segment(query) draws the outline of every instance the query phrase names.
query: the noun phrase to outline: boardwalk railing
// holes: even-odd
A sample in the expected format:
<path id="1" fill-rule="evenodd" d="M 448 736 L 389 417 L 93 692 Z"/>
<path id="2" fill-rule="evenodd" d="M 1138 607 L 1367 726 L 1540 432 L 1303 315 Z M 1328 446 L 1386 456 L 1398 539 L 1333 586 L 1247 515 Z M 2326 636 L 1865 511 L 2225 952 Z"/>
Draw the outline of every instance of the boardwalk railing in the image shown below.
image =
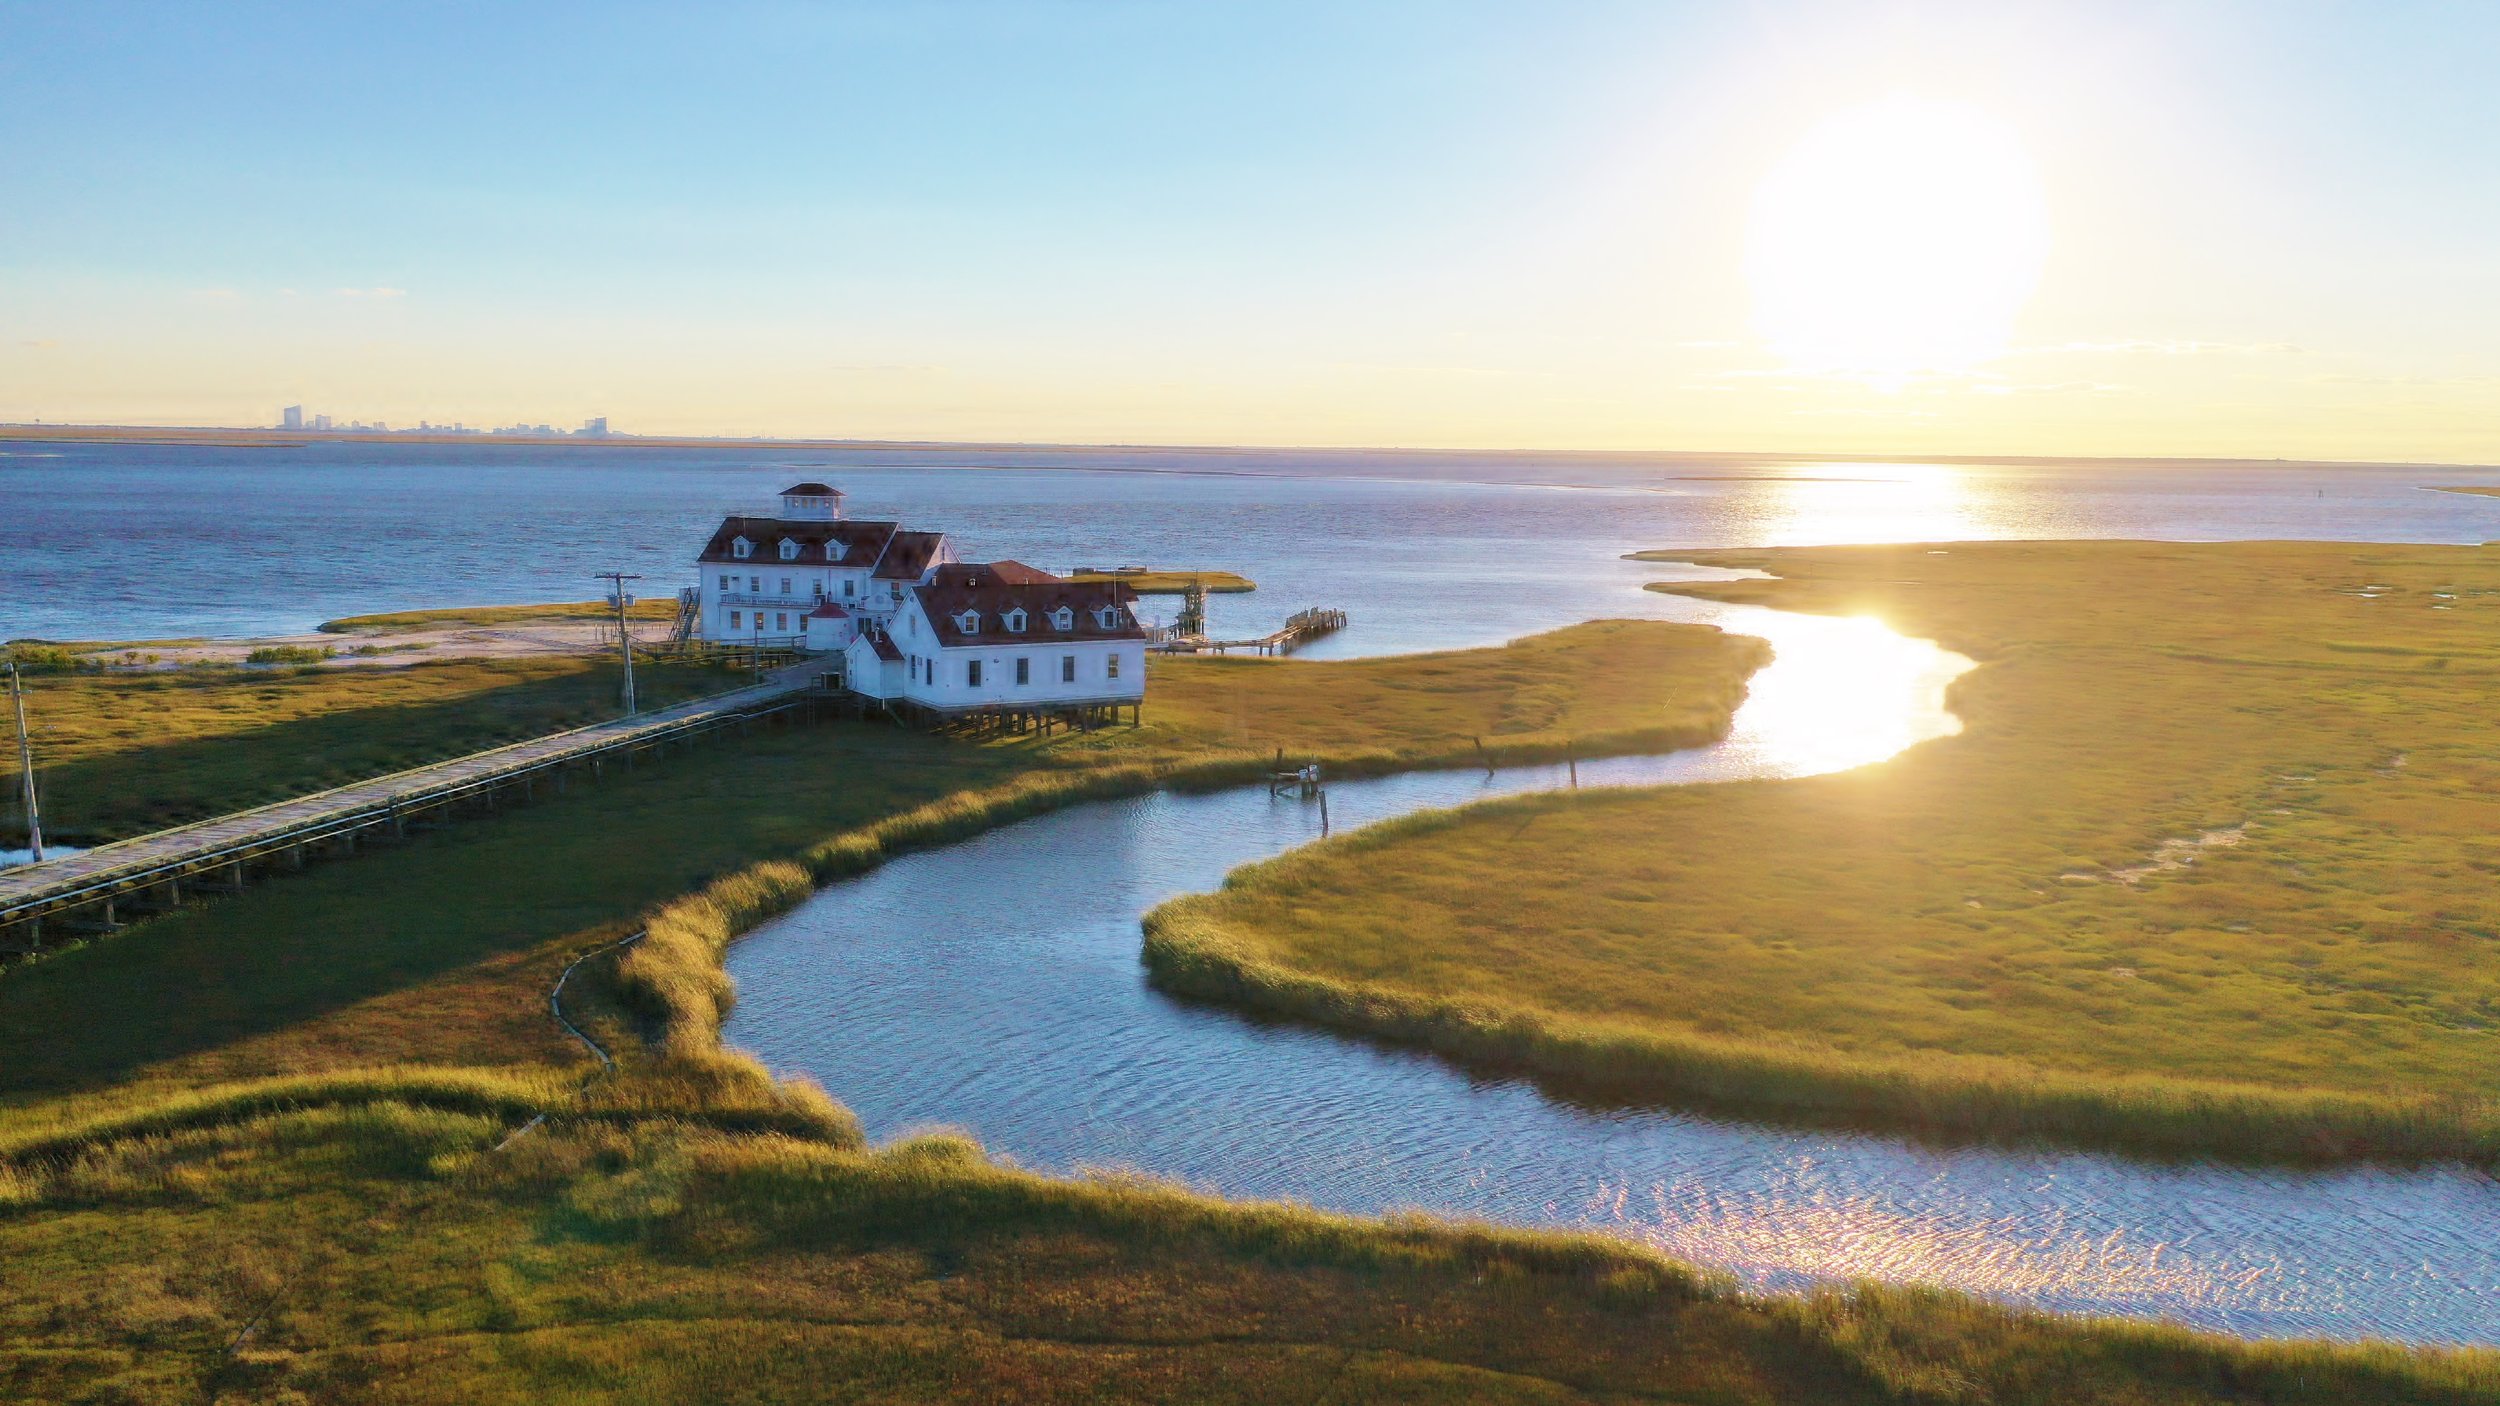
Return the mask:
<path id="1" fill-rule="evenodd" d="M 792 669 L 766 682 L 699 699 L 632 720 L 615 720 L 527 740 L 97 847 L 39 864 L 0 870 L 0 949 L 30 950 L 38 945 L 45 917 L 85 912 L 85 927 L 117 927 L 116 900 L 130 898 L 159 907 L 179 903 L 186 880 L 196 890 L 229 891 L 242 886 L 245 863 L 279 859 L 296 868 L 314 846 L 334 844 L 352 849 L 358 835 L 386 827 L 394 836 L 467 800 L 494 804 L 499 791 L 517 785 L 530 795 L 542 776 L 563 790 L 567 768 L 587 766 L 595 775 L 613 757 L 631 764 L 636 754 L 731 726 L 742 726 L 806 708 L 820 683 L 819 669 Z"/>

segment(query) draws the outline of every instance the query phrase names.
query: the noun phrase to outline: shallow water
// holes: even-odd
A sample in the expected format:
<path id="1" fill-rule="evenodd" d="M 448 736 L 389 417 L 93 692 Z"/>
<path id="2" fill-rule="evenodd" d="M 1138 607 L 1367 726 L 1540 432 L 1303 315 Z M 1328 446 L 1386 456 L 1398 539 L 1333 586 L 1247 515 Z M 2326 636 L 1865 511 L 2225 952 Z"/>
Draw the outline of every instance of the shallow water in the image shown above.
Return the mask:
<path id="1" fill-rule="evenodd" d="M 1934 1149 L 1880 1137 L 1767 1127 L 1664 1112 L 1576 1107 L 1520 1081 L 1475 1078 L 1431 1057 L 1175 1002 L 1148 989 L 1138 962 L 1139 916 L 1166 897 L 1216 887 L 1228 869 L 1318 838 L 1318 808 L 1254 791 L 1142 797 L 1039 817 L 835 886 L 735 945 L 727 962 L 742 994 L 726 1036 L 779 1071 L 815 1076 L 882 1140 L 927 1124 L 964 1127 L 996 1152 L 1046 1172 L 1130 1166 L 1236 1197 L 1289 1199 L 1356 1213 L 1406 1208 L 1623 1235 L 1771 1289 L 1854 1276 L 1938 1285 L 2052 1310 L 2154 1316 L 2245 1334 L 2500 1342 L 2500 1182 L 2465 1169 L 2319 1173 L 2140 1164 L 2072 1152 Z M 1651 597 L 1676 613 L 1771 637 L 1777 649 L 1726 744 L 1665 757 L 1582 763 L 1582 785 L 1711 782 L 1823 772 L 1876 759 L 1953 728 L 1942 690 L 1964 661 L 1866 622 L 1818 620 Z M 1562 767 L 1440 773 L 1331 784 L 1329 814 L 1338 831 L 1418 809 L 1567 784 Z"/>

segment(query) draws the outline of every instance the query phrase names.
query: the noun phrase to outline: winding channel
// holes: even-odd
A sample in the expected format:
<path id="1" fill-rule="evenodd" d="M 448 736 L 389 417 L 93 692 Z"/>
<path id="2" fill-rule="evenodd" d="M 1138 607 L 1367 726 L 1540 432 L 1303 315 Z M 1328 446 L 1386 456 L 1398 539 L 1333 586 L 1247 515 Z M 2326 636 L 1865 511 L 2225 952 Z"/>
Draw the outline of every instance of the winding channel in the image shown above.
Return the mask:
<path id="1" fill-rule="evenodd" d="M 1248 790 L 1104 802 L 1031 819 L 836 885 L 734 946 L 728 964 L 742 995 L 725 1035 L 778 1071 L 815 1077 L 883 1139 L 931 1126 L 964 1128 L 998 1155 L 1049 1173 L 1131 1167 L 1232 1197 L 1286 1199 L 1362 1214 L 1404 1209 L 1624 1236 L 1770 1291 L 1853 1277 L 1935 1285 L 2046 1310 L 2154 1317 L 2243 1334 L 2500 1344 L 2500 1181 L 2468 1168 L 2295 1171 L 2143 1163 L 2074 1152 L 1940 1149 L 1879 1137 L 1562 1103 L 1522 1081 L 1476 1078 L 1432 1057 L 1173 1001 L 1147 988 L 1138 960 L 1140 916 L 1166 897 L 1218 887 L 1227 870 L 1319 838 L 1317 807 Z M 1680 784 L 1799 776 L 1865 764 L 1958 728 L 1943 693 L 1969 662 L 1880 625 L 1650 596 L 1657 613 L 1768 637 L 1776 649 L 1724 743 L 1681 753 L 1581 764 L 1582 786 Z M 1419 810 L 1569 784 L 1560 767 L 1434 773 L 1330 784 L 1330 815 L 1338 831 Z"/>

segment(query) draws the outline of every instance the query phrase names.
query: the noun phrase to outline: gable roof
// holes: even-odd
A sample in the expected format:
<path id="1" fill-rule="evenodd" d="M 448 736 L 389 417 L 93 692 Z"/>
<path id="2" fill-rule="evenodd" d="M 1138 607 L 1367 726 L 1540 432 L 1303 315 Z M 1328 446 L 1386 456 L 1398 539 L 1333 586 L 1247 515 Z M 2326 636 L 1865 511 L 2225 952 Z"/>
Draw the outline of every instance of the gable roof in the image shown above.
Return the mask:
<path id="1" fill-rule="evenodd" d="M 1042 645 L 1084 640 L 1144 639 L 1144 631 L 1130 607 L 1135 592 L 1119 582 L 1075 583 L 1017 562 L 953 563 L 938 566 L 928 583 L 913 588 L 913 595 L 932 624 L 939 646 L 950 648 L 1003 644 Z M 1020 606 L 1028 616 L 1024 632 L 1006 630 L 1003 615 Z M 1050 621 L 1051 612 L 1064 605 L 1075 613 L 1072 628 L 1061 631 Z M 967 609 L 980 613 L 974 631 L 961 630 L 956 617 Z M 1105 606 L 1116 608 L 1116 624 L 1104 627 L 1094 613 Z"/>
<path id="2" fill-rule="evenodd" d="M 777 543 L 785 538 L 801 545 L 799 561 L 823 564 L 823 544 L 831 539 L 843 543 L 842 565 L 856 566 L 873 559 L 898 534 L 898 524 L 892 521 L 828 520 L 798 520 L 756 516 L 734 515 L 725 518 L 698 556 L 698 563 L 751 563 L 761 560 L 777 560 Z M 739 559 L 731 546 L 741 535 L 756 547 L 757 555 Z"/>
<path id="3" fill-rule="evenodd" d="M 941 554 L 946 537 L 943 533 L 904 529 L 890 531 L 873 574 L 873 579 L 917 581 Z"/>

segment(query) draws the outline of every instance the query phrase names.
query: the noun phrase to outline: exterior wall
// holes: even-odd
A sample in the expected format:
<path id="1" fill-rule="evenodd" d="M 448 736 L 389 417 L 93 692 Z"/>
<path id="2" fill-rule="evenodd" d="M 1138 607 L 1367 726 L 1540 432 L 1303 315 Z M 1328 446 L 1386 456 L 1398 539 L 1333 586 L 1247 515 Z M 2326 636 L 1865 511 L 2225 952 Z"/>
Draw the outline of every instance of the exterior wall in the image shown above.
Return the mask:
<path id="1" fill-rule="evenodd" d="M 887 699 L 901 696 L 905 681 L 904 667 L 901 663 L 881 660 L 868 640 L 856 637 L 845 651 L 845 675 L 848 687 L 870 698 Z"/>
<path id="2" fill-rule="evenodd" d="M 908 600 L 894 622 L 893 640 L 906 656 L 901 696 L 940 709 L 1088 702 L 1132 702 L 1143 698 L 1145 677 L 1145 643 L 1141 640 L 1054 640 L 1040 634 L 1030 644 L 986 643 L 965 647 L 940 647 L 916 600 Z M 1062 681 L 1062 661 L 1071 655 L 1076 659 L 1074 682 Z M 969 683 L 969 664 L 976 660 L 982 664 L 981 684 Z M 1016 660 L 1028 662 L 1028 682 L 1016 682 Z M 1118 658 L 1119 677 L 1110 678 L 1110 658 Z"/>
<path id="3" fill-rule="evenodd" d="M 750 640 L 756 632 L 754 615 L 759 610 L 765 613 L 764 635 L 770 640 L 801 635 L 801 620 L 823 597 L 863 613 L 875 614 L 892 606 L 876 604 L 891 597 L 880 582 L 871 582 L 867 563 L 781 562 L 768 544 L 747 561 L 698 563 L 701 636 L 714 641 Z M 774 616 L 787 614 L 790 624 L 785 630 L 774 625 Z M 734 628 L 728 618 L 733 610 L 740 616 Z"/>

